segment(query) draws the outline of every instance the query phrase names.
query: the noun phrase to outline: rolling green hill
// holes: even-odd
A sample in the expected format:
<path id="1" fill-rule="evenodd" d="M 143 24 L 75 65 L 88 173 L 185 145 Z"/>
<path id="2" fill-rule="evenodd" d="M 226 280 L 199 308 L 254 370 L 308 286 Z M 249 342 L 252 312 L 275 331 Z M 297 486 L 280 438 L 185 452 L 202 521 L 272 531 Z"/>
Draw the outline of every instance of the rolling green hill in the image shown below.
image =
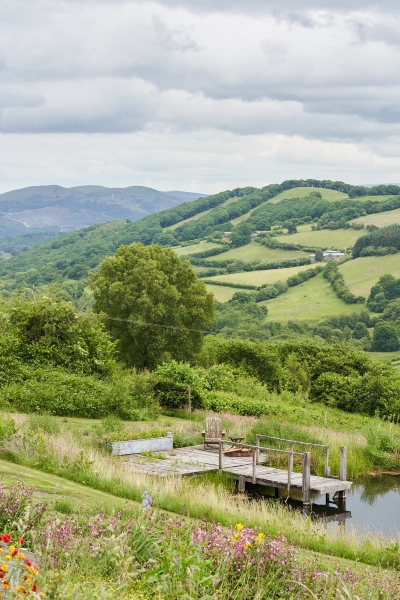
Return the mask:
<path id="1" fill-rule="evenodd" d="M 87 302 L 87 275 L 107 256 L 114 253 L 120 245 L 134 243 L 171 245 L 178 255 L 189 258 L 200 277 L 207 279 L 207 285 L 219 301 L 226 302 L 244 285 L 256 286 L 271 285 L 310 269 L 309 256 L 313 248 L 349 249 L 367 230 L 350 228 L 349 223 L 387 223 L 399 217 L 400 200 L 398 186 L 381 186 L 374 188 L 360 188 L 339 182 L 303 181 L 294 180 L 260 188 L 240 188 L 187 202 L 145 217 L 133 223 L 127 219 L 116 220 L 68 233 L 0 262 L 0 290 L 5 294 L 15 293 L 25 288 L 38 289 L 57 283 L 66 297 L 78 303 L 84 294 Z M 317 319 L 336 314 L 345 314 L 365 309 L 365 305 L 350 305 L 336 297 L 329 282 L 320 275 L 300 284 L 296 283 L 277 297 L 257 303 L 268 308 L 270 320 Z M 381 275 L 390 272 L 397 274 L 397 255 L 364 258 L 347 262 L 339 267 L 350 292 L 365 295 Z M 240 226 L 246 225 L 248 232 L 272 227 L 273 232 L 252 240 L 237 247 L 222 246 L 220 238 L 223 231 L 233 231 L 236 219 L 242 219 Z M 287 235 L 288 222 L 297 225 L 297 233 Z M 143 187 L 141 199 L 154 192 Z M 280 227 L 282 234 L 274 236 L 274 230 Z M 58 188 L 52 187 L 52 195 L 56 194 Z M 125 199 L 125 208 L 130 203 Z"/>

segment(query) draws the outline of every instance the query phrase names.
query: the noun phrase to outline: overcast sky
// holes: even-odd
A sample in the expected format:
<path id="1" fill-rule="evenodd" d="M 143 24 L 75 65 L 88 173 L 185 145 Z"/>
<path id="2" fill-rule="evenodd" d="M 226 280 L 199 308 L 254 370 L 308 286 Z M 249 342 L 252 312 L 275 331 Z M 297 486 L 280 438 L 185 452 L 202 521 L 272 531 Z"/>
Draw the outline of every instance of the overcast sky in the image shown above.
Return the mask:
<path id="1" fill-rule="evenodd" d="M 55 183 L 66 186 L 92 184 L 111 186 L 146 185 L 164 190 L 177 189 L 210 193 L 243 185 L 259 186 L 292 178 L 331 178 L 356 183 L 400 182 L 400 4 L 392 0 L 325 0 L 168 0 L 153 2 L 142 0 L 0 0 L 0 192 L 24 186 Z"/>

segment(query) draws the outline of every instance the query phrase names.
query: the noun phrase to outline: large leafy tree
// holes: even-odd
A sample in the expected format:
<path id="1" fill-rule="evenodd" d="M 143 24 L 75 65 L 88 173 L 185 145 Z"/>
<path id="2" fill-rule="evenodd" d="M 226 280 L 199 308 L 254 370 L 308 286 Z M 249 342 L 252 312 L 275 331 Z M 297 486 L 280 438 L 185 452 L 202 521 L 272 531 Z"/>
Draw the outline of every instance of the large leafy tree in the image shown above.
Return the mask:
<path id="1" fill-rule="evenodd" d="M 106 327 L 117 342 L 121 357 L 130 365 L 152 368 L 165 360 L 172 359 L 188 361 L 201 347 L 203 334 L 195 330 L 204 330 L 212 325 L 214 313 L 214 302 L 212 294 L 208 293 L 204 284 L 197 277 L 188 261 L 181 261 L 173 250 L 155 245 L 146 247 L 139 243 L 128 246 L 121 246 L 115 255 L 107 258 L 102 262 L 98 271 L 91 276 L 91 284 L 94 294 L 94 311 L 105 314 Z"/>

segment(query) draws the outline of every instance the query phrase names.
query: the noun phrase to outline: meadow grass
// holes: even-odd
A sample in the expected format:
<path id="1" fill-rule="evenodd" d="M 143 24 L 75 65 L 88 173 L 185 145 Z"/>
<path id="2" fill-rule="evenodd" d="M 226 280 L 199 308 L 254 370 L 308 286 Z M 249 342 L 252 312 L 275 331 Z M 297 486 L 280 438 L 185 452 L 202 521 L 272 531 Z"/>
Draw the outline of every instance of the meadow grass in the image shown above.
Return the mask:
<path id="1" fill-rule="evenodd" d="M 358 304 L 348 305 L 338 298 L 327 280 L 323 278 L 323 274 L 320 274 L 299 285 L 291 288 L 285 293 L 274 299 L 262 302 L 268 309 L 268 313 L 267 320 L 287 321 L 292 320 L 302 320 L 315 323 L 324 318 L 335 315 L 359 312 L 366 308 L 362 305 Z"/>
<path id="2" fill-rule="evenodd" d="M 198 252 L 201 252 L 215 248 L 221 248 L 221 245 L 203 240 L 200 242 L 195 244 L 184 246 L 172 247 L 172 251 L 173 250 L 180 256 L 194 254 Z"/>
<path id="3" fill-rule="evenodd" d="M 343 276 L 346 284 L 349 288 L 351 292 L 357 295 L 361 295 L 368 296 L 372 286 L 376 283 L 381 276 L 385 274 L 391 274 L 396 277 L 400 277 L 400 261 L 399 254 L 390 254 L 383 256 L 360 257 L 346 262 L 340 265 L 339 269 Z"/>
<path id="4" fill-rule="evenodd" d="M 270 200 L 269 202 L 275 204 L 280 202 L 286 199 L 301 198 L 309 196 L 313 192 L 320 192 L 323 200 L 332 201 L 336 201 L 341 200 L 348 199 L 348 194 L 333 190 L 322 188 L 298 187 L 286 191 L 279 194 Z"/>
<path id="5" fill-rule="evenodd" d="M 221 255 L 221 260 L 235 260 L 250 261 L 257 260 L 265 262 L 272 262 L 276 261 L 307 257 L 309 253 L 298 251 L 279 249 L 271 249 L 253 240 L 248 244 L 235 248 L 230 249 L 229 251 Z M 204 260 L 207 261 L 218 260 L 218 257 L 210 257 Z"/>
<path id="6" fill-rule="evenodd" d="M 251 290 L 229 287 L 220 286 L 216 285 L 206 284 L 207 290 L 212 293 L 217 301 L 222 302 L 228 302 L 236 292 L 250 292 Z"/>
<path id="7" fill-rule="evenodd" d="M 376 213 L 360 217 L 351 222 L 359 223 L 363 223 L 364 225 L 368 225 L 372 224 L 380 227 L 384 227 L 396 223 L 400 223 L 400 209 L 395 209 L 397 210 L 388 211 L 380 213 Z M 365 233 L 369 233 L 366 230 Z"/>
<path id="8" fill-rule="evenodd" d="M 297 274 L 302 271 L 309 269 L 311 265 L 304 265 L 287 268 L 265 270 L 261 270 L 246 272 L 242 272 L 216 276 L 208 278 L 209 281 L 213 281 L 226 282 L 234 284 L 237 283 L 242 284 L 259 286 L 265 284 L 272 284 L 278 281 L 285 282 L 287 278 Z"/>
<path id="9" fill-rule="evenodd" d="M 287 242 L 304 245 L 331 249 L 344 250 L 353 246 L 356 240 L 361 236 L 367 233 L 365 230 L 355 230 L 351 228 L 347 229 L 338 229 L 334 230 L 324 229 L 312 231 L 308 225 L 302 230 L 299 226 L 298 233 L 288 234 L 279 238 L 283 242 Z"/>

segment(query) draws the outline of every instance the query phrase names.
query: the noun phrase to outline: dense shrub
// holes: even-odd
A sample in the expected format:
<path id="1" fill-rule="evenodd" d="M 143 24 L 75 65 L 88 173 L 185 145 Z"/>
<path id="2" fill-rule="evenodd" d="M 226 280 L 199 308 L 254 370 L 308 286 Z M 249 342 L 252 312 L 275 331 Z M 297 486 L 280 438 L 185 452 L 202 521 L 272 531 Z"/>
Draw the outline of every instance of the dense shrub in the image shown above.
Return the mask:
<path id="1" fill-rule="evenodd" d="M 201 407 L 201 396 L 202 382 L 197 372 L 188 364 L 179 362 L 172 360 L 157 367 L 153 373 L 153 379 L 154 389 L 161 405 L 169 407 L 179 407 L 188 403 L 188 387 L 191 389 L 192 406 L 196 408 Z"/>
<path id="2" fill-rule="evenodd" d="M 105 331 L 99 318 L 91 314 L 77 314 L 72 305 L 58 297 L 50 297 L 42 296 L 35 300 L 14 300 L 8 311 L 12 335 L 15 340 L 14 354 L 23 362 L 61 367 L 76 373 L 95 374 L 106 374 L 111 372 L 115 365 L 114 356 L 114 345 Z"/>
<path id="3" fill-rule="evenodd" d="M 51 371 L 37 368 L 31 379 L 4 387 L 0 392 L 0 401 L 4 407 L 19 412 L 36 413 L 47 413 L 51 415 L 90 418 L 101 418 L 112 413 L 126 419 L 141 419 L 155 417 L 159 409 L 153 397 L 148 374 L 131 372 L 107 382 L 101 381 L 91 376 L 77 375 L 60 371 Z"/>

